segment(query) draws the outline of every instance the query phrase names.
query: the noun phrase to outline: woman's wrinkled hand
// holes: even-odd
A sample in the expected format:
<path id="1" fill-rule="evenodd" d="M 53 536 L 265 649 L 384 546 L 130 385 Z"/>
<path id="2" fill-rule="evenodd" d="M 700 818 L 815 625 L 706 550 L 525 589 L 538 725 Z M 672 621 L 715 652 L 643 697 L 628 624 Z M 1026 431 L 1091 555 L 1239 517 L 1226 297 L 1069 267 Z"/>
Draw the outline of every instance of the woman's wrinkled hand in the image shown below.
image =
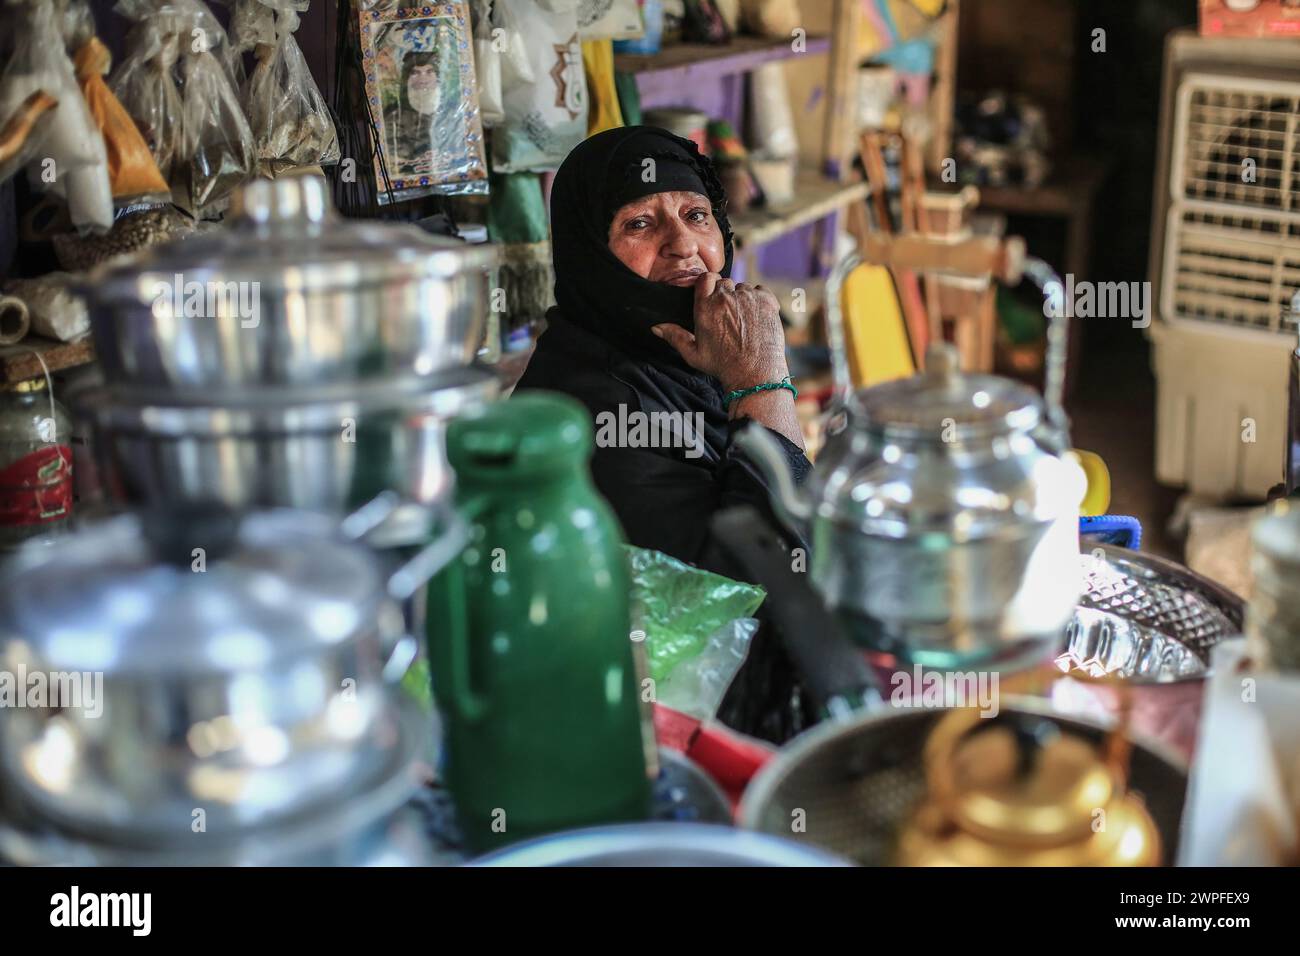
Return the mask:
<path id="1" fill-rule="evenodd" d="M 691 367 L 718 378 L 726 391 L 745 389 L 763 383 L 781 380 L 788 375 L 778 301 L 771 292 L 761 287 L 735 283 L 714 273 L 704 273 L 695 284 L 694 334 L 675 324 L 667 323 L 654 326 L 652 331 L 673 346 Z"/>

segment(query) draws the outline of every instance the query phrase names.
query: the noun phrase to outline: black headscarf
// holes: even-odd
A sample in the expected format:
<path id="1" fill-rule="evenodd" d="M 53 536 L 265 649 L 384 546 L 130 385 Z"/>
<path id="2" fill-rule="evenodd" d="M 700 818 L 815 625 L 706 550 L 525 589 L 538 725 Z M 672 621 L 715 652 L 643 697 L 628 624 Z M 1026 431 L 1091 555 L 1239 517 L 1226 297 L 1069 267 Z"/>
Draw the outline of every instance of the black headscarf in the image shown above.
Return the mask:
<path id="1" fill-rule="evenodd" d="M 729 277 L 733 258 L 733 239 L 725 208 L 725 194 L 712 165 L 692 142 L 655 127 L 637 126 L 611 129 L 588 138 L 569 153 L 557 172 L 551 191 L 551 234 L 557 307 L 547 318 L 574 323 L 614 345 L 630 357 L 676 367 L 686 367 L 675 349 L 649 331 L 653 326 L 670 321 L 693 331 L 694 289 L 653 282 L 634 273 L 609 250 L 609 229 L 615 210 L 628 201 L 655 193 L 681 190 L 699 191 L 708 198 L 724 239 L 725 262 L 720 274 Z M 646 159 L 654 159 L 654 181 L 646 183 L 643 174 Z"/>

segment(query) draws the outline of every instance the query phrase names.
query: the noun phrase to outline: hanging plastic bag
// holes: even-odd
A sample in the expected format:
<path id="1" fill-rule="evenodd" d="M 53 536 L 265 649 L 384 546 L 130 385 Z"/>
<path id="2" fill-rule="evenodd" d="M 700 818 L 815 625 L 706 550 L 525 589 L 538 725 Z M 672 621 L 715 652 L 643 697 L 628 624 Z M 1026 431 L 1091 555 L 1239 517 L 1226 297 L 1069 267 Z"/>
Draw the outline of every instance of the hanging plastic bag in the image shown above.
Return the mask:
<path id="1" fill-rule="evenodd" d="M 491 17 L 492 0 L 473 0 L 471 7 L 473 18 L 474 52 L 475 70 L 479 94 L 480 117 L 484 127 L 489 128 L 498 124 L 504 117 L 502 101 L 502 54 L 497 50 L 500 45 L 493 37 L 494 30 Z"/>
<path id="2" fill-rule="evenodd" d="M 492 34 L 500 49 L 502 91 L 515 85 L 533 83 L 536 79 L 529 56 L 528 41 L 521 29 L 519 21 L 511 6 L 511 0 L 492 0 Z"/>
<path id="3" fill-rule="evenodd" d="M 53 128 L 54 111 L 58 104 L 57 98 L 42 90 L 36 90 L 20 103 L 12 114 L 0 116 L 0 183 L 5 182 L 39 155 L 45 141 Z M 5 95 L 0 91 L 0 100 Z"/>
<path id="4" fill-rule="evenodd" d="M 111 193 L 116 206 L 120 207 L 143 202 L 155 203 L 169 200 L 169 189 L 143 137 L 129 114 L 113 94 L 104 79 L 111 65 L 111 54 L 95 34 L 95 25 L 88 6 L 81 0 L 72 0 L 64 11 L 64 36 L 69 48 L 75 51 L 73 58 L 76 76 L 88 109 L 102 135 L 106 153 Z"/>
<path id="5" fill-rule="evenodd" d="M 577 29 L 576 6 L 563 10 L 568 0 L 549 0 L 544 6 L 541 0 L 497 0 L 498 5 L 513 14 L 522 34 L 528 38 L 528 58 L 535 82 L 510 84 L 503 75 L 505 119 L 493 136 L 493 169 L 499 172 L 541 171 L 557 168 L 567 154 L 586 137 L 588 105 L 585 75 Z"/>
<path id="6" fill-rule="evenodd" d="M 243 90 L 243 103 L 252 133 L 259 173 L 274 175 L 287 168 L 330 165 L 338 162 L 340 155 L 338 137 L 328 108 L 311 74 L 301 50 L 293 35 L 299 25 L 299 14 L 308 10 L 308 0 L 239 0 L 236 12 L 259 6 L 269 16 L 256 16 L 257 11 L 250 11 L 247 20 L 253 35 L 247 38 L 243 30 L 238 34 L 240 44 L 252 41 L 257 61 Z"/>
<path id="7" fill-rule="evenodd" d="M 34 190 L 52 192 L 66 200 L 70 218 L 79 233 L 105 232 L 112 225 L 113 211 L 104 143 L 78 86 L 51 0 L 23 0 L 13 5 L 18 12 L 16 27 L 22 39 L 0 78 L 0 116 L 13 117 L 32 93 L 43 90 L 60 102 L 50 113 L 49 129 L 28 168 L 28 179 Z"/>
<path id="8" fill-rule="evenodd" d="M 176 7 L 187 27 L 180 45 L 181 107 L 183 119 L 180 125 L 181 143 L 170 180 L 173 202 L 196 219 L 219 214 L 232 191 L 249 178 L 255 167 L 251 131 L 231 79 L 226 57 L 227 35 L 210 11 L 197 0 L 166 0 L 164 7 Z"/>
<path id="9" fill-rule="evenodd" d="M 136 124 L 163 177 L 170 182 L 174 163 L 182 145 L 182 101 L 176 77 L 184 24 L 176 10 L 164 10 L 162 4 L 153 0 L 119 0 L 114 12 L 136 22 L 126 36 L 126 54 L 110 76 L 109 87 Z"/>

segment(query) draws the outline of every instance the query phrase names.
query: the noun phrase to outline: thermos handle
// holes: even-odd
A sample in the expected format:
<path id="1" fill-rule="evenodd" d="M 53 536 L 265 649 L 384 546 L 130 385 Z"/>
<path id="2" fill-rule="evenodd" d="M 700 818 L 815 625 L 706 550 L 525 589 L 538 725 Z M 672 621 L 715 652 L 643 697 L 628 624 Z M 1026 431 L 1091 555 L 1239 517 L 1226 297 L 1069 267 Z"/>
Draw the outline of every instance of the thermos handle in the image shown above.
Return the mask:
<path id="1" fill-rule="evenodd" d="M 485 499 L 472 499 L 460 505 L 455 517 L 464 531 L 466 537 L 451 559 L 429 582 L 426 620 L 428 648 L 435 688 L 435 699 L 465 722 L 474 723 L 481 721 L 488 714 L 489 702 L 472 688 L 470 653 L 471 638 L 463 562 L 456 560 L 468 539 L 469 524 L 486 505 Z M 443 614 L 438 616 L 434 609 L 443 609 Z M 436 627 L 441 629 L 436 633 L 431 632 Z"/>

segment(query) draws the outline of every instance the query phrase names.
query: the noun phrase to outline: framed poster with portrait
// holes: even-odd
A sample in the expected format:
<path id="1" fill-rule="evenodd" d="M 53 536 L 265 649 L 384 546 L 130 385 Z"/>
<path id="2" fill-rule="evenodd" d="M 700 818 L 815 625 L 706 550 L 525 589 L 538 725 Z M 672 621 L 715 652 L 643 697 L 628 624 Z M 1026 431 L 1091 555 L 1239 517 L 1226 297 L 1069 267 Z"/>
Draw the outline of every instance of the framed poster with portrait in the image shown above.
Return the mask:
<path id="1" fill-rule="evenodd" d="M 394 201 L 431 193 L 486 193 L 488 188 L 483 135 L 478 105 L 468 9 L 465 2 L 445 2 L 403 7 L 393 0 L 379 0 L 366 5 L 363 0 L 358 13 L 366 91 Z M 379 202 L 391 200 L 377 159 L 375 173 Z"/>

